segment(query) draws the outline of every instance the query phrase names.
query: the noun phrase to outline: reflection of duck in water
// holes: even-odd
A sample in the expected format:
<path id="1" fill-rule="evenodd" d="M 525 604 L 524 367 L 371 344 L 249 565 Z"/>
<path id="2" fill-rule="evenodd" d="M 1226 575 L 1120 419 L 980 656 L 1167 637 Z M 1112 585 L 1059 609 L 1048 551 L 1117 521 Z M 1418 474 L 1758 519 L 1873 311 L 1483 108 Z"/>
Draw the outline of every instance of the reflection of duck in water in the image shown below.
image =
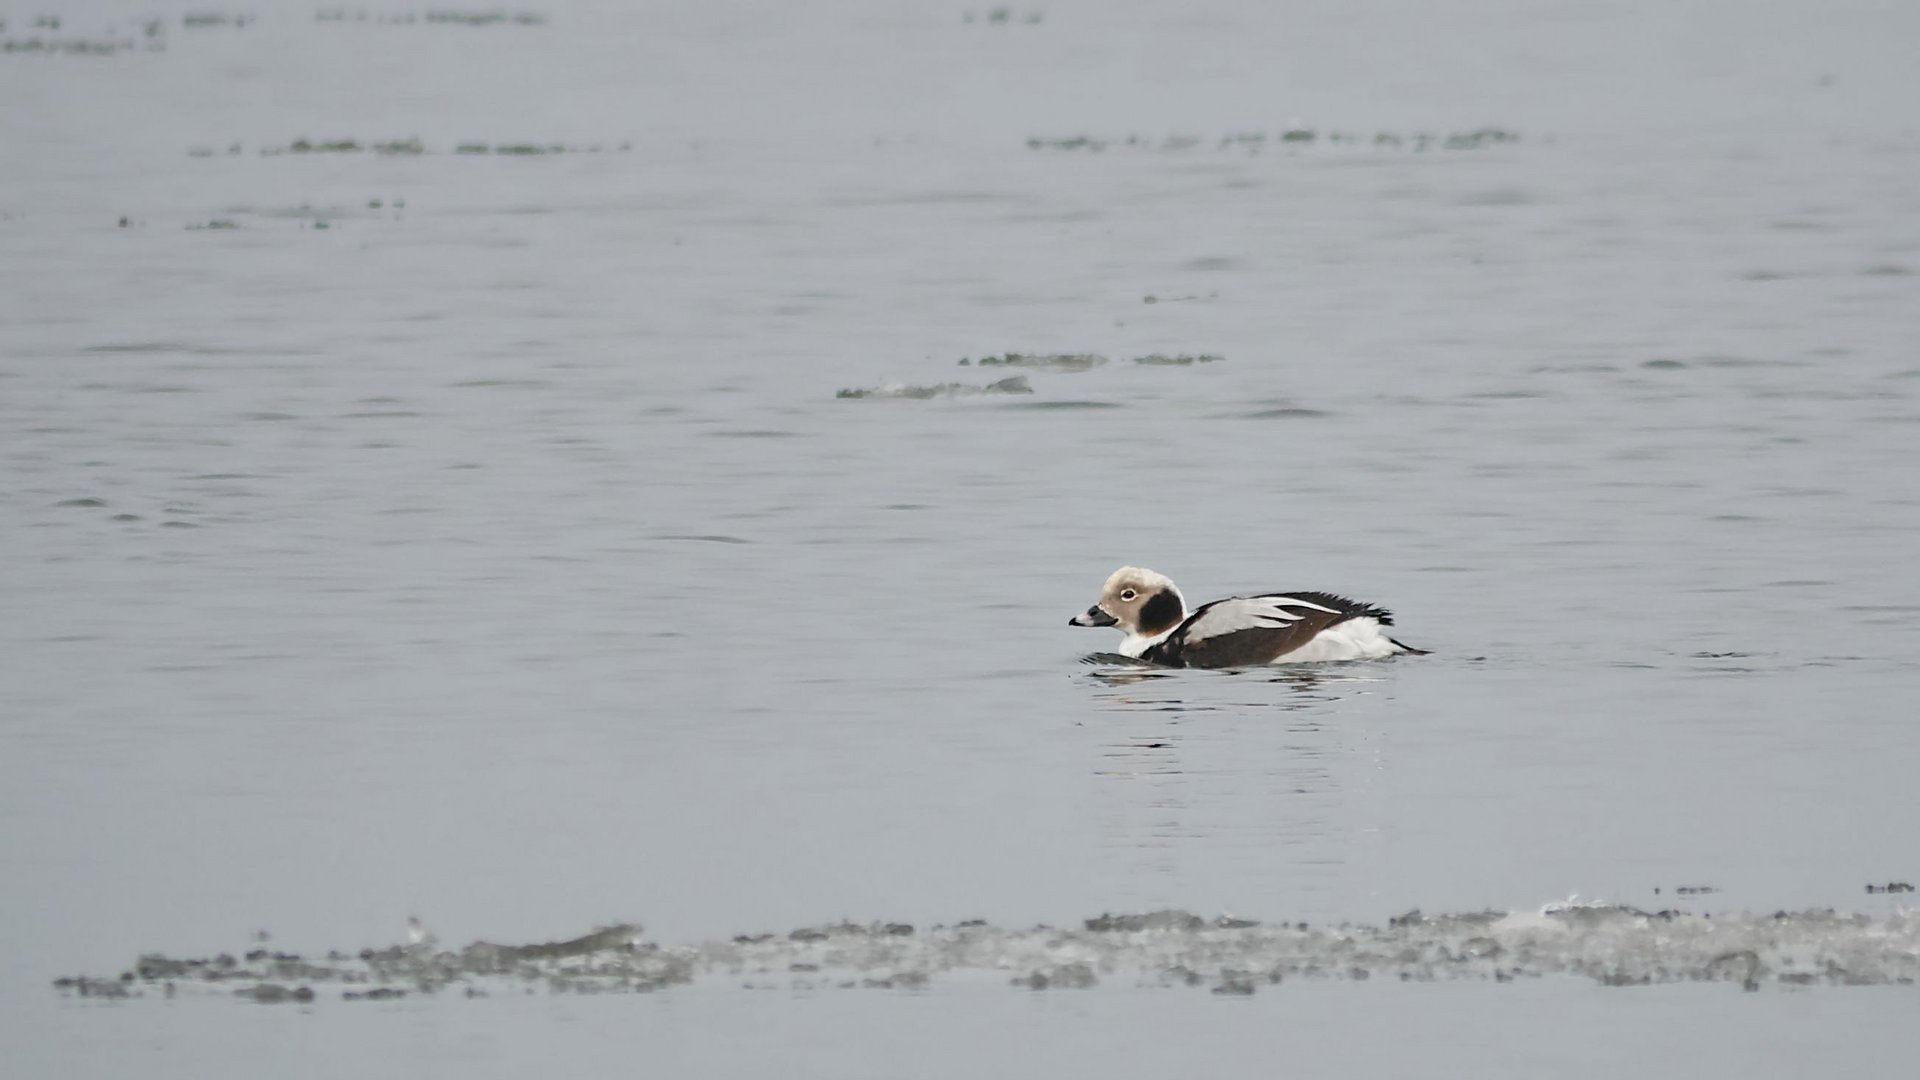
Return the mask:
<path id="1" fill-rule="evenodd" d="M 1099 601 L 1069 623 L 1078 626 L 1114 626 L 1126 633 L 1118 653 L 1162 666 L 1209 668 L 1256 666 L 1266 664 L 1375 659 L 1403 653 L 1425 654 L 1388 636 L 1382 628 L 1393 624 L 1388 610 L 1323 592 L 1276 593 L 1218 600 L 1189 613 L 1174 582 L 1151 570 L 1125 566 L 1108 578 Z"/>

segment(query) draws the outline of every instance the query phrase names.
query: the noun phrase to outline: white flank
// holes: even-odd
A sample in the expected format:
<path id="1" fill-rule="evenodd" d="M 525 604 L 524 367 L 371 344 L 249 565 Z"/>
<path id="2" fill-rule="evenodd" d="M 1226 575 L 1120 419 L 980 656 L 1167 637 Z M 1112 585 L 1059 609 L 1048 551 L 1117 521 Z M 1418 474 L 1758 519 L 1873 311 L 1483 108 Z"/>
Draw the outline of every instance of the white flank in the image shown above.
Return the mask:
<path id="1" fill-rule="evenodd" d="M 1321 632 L 1302 647 L 1276 658 L 1273 663 L 1293 663 L 1361 660 L 1383 658 L 1403 651 L 1382 630 L 1377 618 L 1357 617 L 1337 624 Z"/>

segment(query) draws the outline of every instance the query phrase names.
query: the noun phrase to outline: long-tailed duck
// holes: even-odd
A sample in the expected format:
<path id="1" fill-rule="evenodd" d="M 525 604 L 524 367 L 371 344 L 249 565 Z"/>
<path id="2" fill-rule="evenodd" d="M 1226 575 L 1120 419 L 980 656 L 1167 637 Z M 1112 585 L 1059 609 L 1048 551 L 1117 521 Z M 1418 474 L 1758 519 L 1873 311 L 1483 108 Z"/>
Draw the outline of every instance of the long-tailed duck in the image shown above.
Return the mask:
<path id="1" fill-rule="evenodd" d="M 1375 659 L 1402 653 L 1426 654 L 1387 635 L 1382 628 L 1393 624 L 1387 609 L 1323 592 L 1311 591 L 1228 598 L 1208 603 L 1189 614 L 1173 581 L 1151 570 L 1125 566 L 1108 578 L 1099 601 L 1085 612 L 1069 620 L 1070 626 L 1115 626 L 1125 633 L 1119 653 L 1162 666 L 1208 668 L 1259 666 L 1264 664 Z"/>

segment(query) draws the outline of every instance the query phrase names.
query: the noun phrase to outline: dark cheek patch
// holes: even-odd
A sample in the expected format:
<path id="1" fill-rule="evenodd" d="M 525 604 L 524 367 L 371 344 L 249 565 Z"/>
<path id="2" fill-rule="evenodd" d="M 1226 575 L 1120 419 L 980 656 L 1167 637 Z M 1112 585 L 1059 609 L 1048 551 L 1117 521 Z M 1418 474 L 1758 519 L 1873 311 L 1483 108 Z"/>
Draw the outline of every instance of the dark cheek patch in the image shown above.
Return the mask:
<path id="1" fill-rule="evenodd" d="M 1183 604 L 1178 594 L 1170 590 L 1164 590 L 1155 594 L 1144 603 L 1140 612 L 1140 632 L 1149 636 L 1163 632 L 1178 624 L 1183 616 Z"/>

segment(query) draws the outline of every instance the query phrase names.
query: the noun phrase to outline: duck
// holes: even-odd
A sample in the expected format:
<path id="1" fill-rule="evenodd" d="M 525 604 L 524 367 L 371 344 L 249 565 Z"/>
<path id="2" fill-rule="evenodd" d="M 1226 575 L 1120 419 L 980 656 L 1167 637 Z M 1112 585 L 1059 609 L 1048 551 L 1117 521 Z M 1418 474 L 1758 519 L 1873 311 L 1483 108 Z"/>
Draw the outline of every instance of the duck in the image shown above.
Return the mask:
<path id="1" fill-rule="evenodd" d="M 1304 591 L 1231 597 L 1207 603 L 1190 613 L 1174 581 L 1150 569 L 1128 566 L 1115 571 L 1105 582 L 1099 601 L 1069 621 L 1069 626 L 1118 628 L 1126 635 L 1117 651 L 1124 656 L 1165 667 L 1232 668 L 1277 664 L 1378 659 L 1401 654 L 1424 655 L 1431 651 L 1408 646 L 1384 632 L 1394 621 L 1386 608 L 1326 592 Z"/>

